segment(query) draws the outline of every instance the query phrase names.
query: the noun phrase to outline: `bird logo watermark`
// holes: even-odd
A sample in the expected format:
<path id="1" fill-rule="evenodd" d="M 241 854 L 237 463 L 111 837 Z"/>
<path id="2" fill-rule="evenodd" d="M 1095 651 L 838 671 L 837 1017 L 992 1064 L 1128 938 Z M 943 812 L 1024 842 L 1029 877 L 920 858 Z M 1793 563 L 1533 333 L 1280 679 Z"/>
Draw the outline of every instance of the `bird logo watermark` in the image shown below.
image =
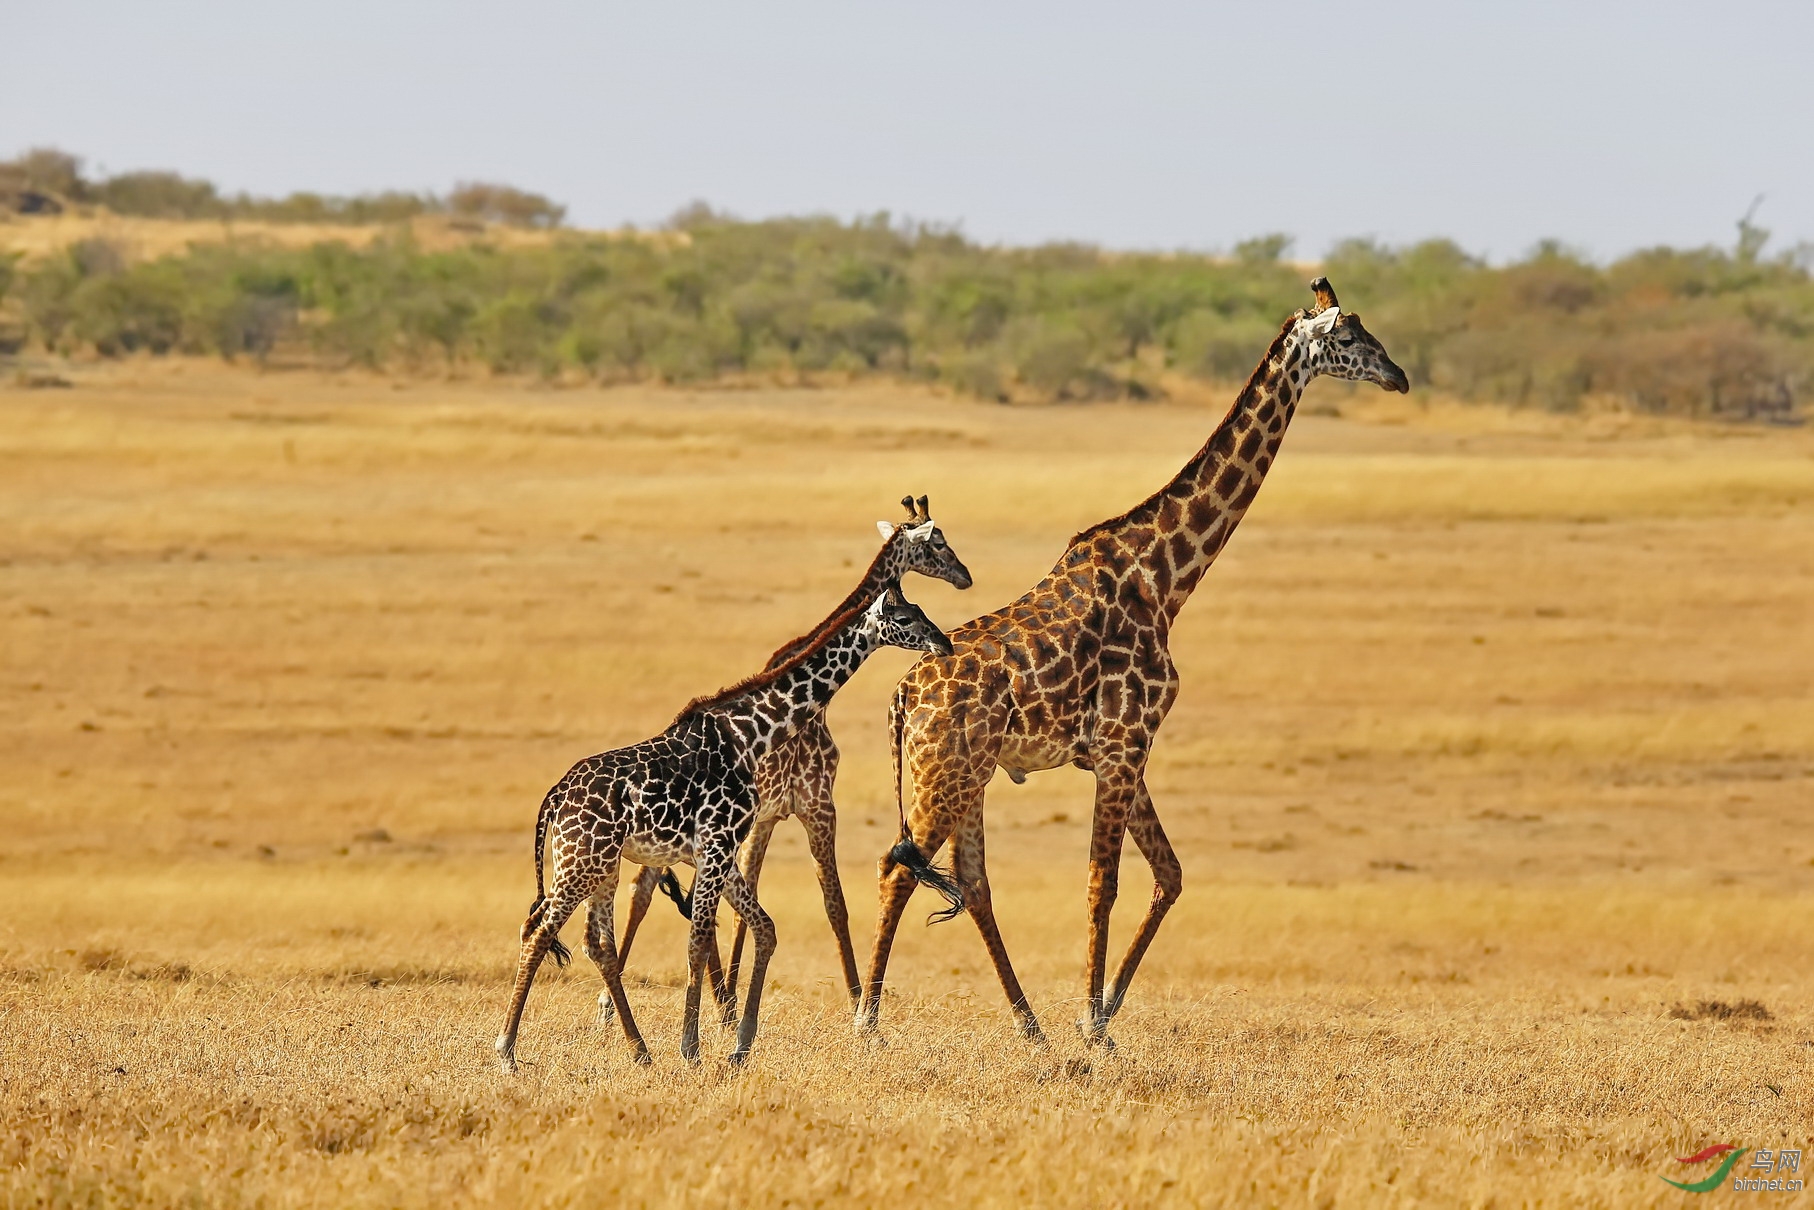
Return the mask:
<path id="1" fill-rule="evenodd" d="M 1722 1187 L 1730 1177 L 1733 1191 L 1768 1191 L 1799 1192 L 1805 1184 L 1798 1176 L 1780 1177 L 1776 1173 L 1798 1174 L 1802 1157 L 1801 1149 L 1746 1148 L 1735 1144 L 1722 1143 L 1708 1146 L 1689 1156 L 1675 1157 L 1678 1164 L 1695 1165 L 1718 1159 L 1718 1166 L 1704 1179 L 1685 1182 L 1662 1177 L 1665 1183 L 1687 1192 L 1706 1193 Z M 1732 1174 L 1742 1158 L 1749 1154 L 1752 1160 L 1738 1176 Z"/>

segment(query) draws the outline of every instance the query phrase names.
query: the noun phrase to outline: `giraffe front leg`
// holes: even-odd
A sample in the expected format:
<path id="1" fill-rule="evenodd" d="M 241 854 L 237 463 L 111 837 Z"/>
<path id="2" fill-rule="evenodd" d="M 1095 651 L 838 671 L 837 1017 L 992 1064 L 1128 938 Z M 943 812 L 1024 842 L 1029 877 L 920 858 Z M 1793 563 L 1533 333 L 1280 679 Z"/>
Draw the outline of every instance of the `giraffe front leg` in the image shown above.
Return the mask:
<path id="1" fill-rule="evenodd" d="M 680 1048 L 683 1059 L 692 1065 L 699 1062 L 700 1013 L 703 990 L 717 957 L 715 930 L 718 903 L 726 875 L 727 858 L 701 859 L 698 865 L 692 892 L 692 912 L 688 948 L 688 977 Z"/>
<path id="2" fill-rule="evenodd" d="M 749 985 L 737 1034 L 736 1045 L 728 1060 L 734 1065 L 740 1065 L 747 1059 L 758 1028 L 759 1011 L 768 966 L 776 945 L 776 931 L 771 918 L 758 902 L 753 888 L 734 870 L 727 879 L 726 890 L 733 907 L 755 937 L 754 954 Z"/>

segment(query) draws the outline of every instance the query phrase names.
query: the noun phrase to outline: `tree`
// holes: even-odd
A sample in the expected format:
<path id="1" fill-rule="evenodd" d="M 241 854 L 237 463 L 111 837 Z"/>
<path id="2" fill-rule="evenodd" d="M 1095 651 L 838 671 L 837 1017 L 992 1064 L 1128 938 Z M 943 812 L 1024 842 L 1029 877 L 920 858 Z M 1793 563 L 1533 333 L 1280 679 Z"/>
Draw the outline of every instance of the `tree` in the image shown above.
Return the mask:
<path id="1" fill-rule="evenodd" d="M 54 148 L 38 147 L 27 151 L 10 162 L 19 173 L 26 189 L 51 194 L 65 201 L 86 200 L 86 184 L 81 174 L 82 160 L 78 157 Z"/>
<path id="2" fill-rule="evenodd" d="M 542 195 L 524 191 L 508 185 L 482 182 L 460 182 L 448 198 L 448 207 L 457 215 L 516 226 L 552 229 L 559 226 L 565 214 L 565 208 Z"/>

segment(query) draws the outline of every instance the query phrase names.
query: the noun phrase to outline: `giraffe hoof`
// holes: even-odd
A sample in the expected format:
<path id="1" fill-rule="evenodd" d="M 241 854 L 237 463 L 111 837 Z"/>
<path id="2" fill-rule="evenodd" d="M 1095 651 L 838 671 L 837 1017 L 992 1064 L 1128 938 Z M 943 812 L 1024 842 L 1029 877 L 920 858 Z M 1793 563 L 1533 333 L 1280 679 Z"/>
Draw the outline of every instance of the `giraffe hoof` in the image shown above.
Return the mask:
<path id="1" fill-rule="evenodd" d="M 1099 1020 L 1078 1019 L 1075 1023 L 1079 1033 L 1088 1046 L 1101 1048 L 1105 1053 L 1112 1053 L 1118 1048 L 1113 1038 L 1105 1031 L 1108 1021 L 1105 1017 Z"/>
<path id="2" fill-rule="evenodd" d="M 728 1057 L 727 1061 L 732 1068 L 740 1068 L 747 1062 L 750 1052 L 746 1049 L 739 1049 L 733 1051 Z"/>
<path id="3" fill-rule="evenodd" d="M 652 1065 L 653 1061 L 650 1052 L 644 1047 L 636 1050 L 633 1055 L 633 1060 L 637 1065 L 646 1067 Z"/>
<path id="4" fill-rule="evenodd" d="M 1017 1022 L 1018 1029 L 1022 1039 L 1039 1049 L 1049 1048 L 1049 1041 L 1035 1018 L 1029 1016 Z"/>

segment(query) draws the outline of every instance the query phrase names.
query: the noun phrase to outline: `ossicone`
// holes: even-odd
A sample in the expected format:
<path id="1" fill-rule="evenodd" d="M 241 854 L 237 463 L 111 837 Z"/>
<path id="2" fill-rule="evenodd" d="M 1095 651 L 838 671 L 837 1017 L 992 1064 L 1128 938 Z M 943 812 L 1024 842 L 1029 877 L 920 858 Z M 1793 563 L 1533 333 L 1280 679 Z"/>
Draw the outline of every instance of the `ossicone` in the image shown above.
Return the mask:
<path id="1" fill-rule="evenodd" d="M 1329 281 L 1326 276 L 1319 276 L 1309 284 L 1316 301 L 1316 313 L 1331 309 L 1339 309 L 1339 303 L 1336 295 Z"/>

